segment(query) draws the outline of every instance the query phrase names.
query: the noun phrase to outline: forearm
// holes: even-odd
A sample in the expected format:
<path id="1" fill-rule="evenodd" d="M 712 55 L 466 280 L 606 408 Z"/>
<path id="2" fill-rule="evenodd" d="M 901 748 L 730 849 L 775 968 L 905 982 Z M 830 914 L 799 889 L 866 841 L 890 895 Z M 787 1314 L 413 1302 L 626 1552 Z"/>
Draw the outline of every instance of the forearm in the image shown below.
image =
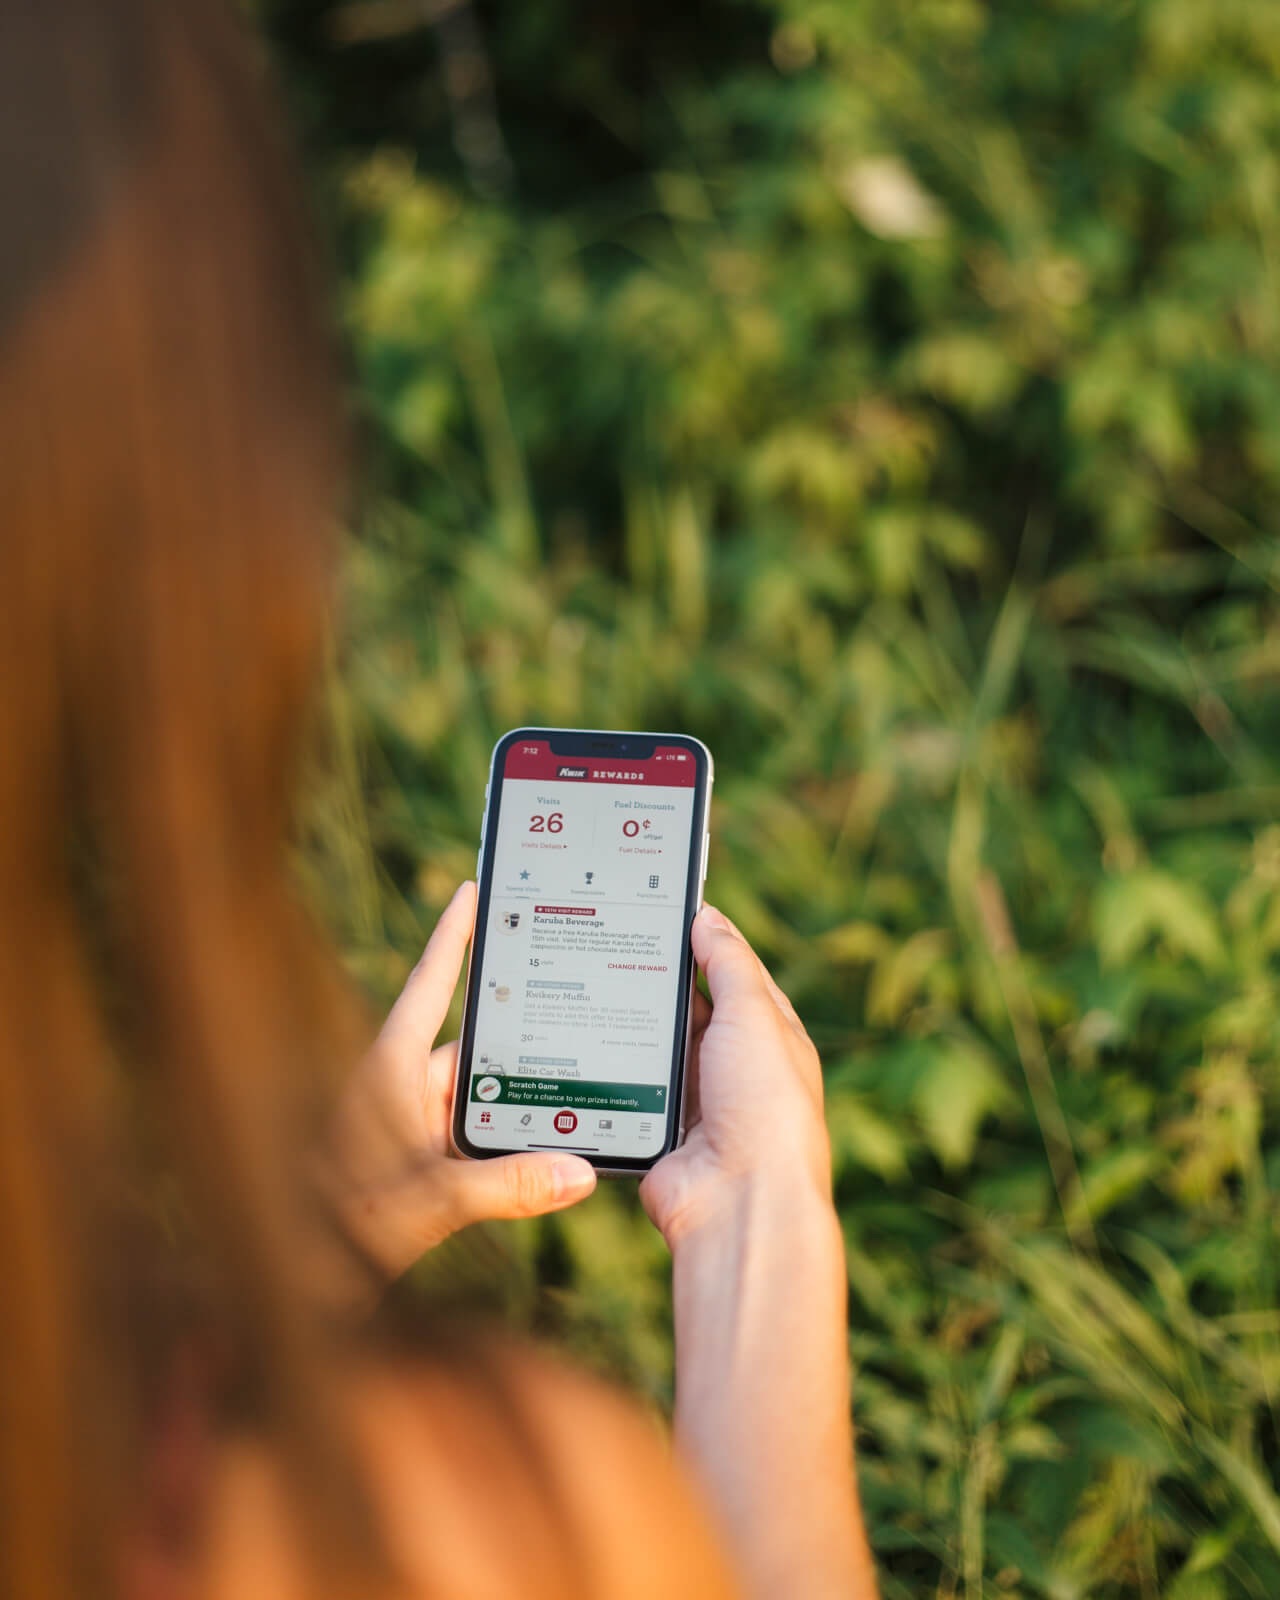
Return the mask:
<path id="1" fill-rule="evenodd" d="M 673 1249 L 677 1380 L 676 1431 L 679 1447 L 707 1490 L 751 1592 L 756 1598 L 805 1595 L 806 1600 L 875 1600 L 875 1580 L 858 1507 L 850 1410 L 844 1258 L 837 1220 L 828 1200 L 801 1182 L 744 1181 L 722 1214 L 675 1240 Z"/>

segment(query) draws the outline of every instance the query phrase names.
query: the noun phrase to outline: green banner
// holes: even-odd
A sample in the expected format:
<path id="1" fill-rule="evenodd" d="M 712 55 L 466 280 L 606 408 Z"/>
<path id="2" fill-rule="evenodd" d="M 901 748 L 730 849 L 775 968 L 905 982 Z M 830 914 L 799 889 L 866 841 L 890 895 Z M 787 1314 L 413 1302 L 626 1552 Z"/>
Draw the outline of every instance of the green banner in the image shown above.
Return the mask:
<path id="1" fill-rule="evenodd" d="M 470 1097 L 473 1102 L 534 1106 L 565 1106 L 591 1110 L 609 1110 L 665 1114 L 668 1090 L 666 1085 L 638 1085 L 587 1081 L 572 1079 L 550 1079 L 506 1076 L 481 1072 L 473 1073 Z"/>

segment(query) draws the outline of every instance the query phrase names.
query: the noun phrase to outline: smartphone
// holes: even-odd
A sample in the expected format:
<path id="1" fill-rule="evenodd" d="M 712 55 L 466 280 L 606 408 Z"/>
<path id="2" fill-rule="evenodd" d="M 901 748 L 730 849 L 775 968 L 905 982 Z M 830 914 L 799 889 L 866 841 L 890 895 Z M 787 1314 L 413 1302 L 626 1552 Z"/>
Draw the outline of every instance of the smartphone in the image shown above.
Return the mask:
<path id="1" fill-rule="evenodd" d="M 695 977 L 689 927 L 701 904 L 709 847 L 708 817 L 713 770 L 710 752 L 699 740 L 680 734 L 523 728 L 505 734 L 493 749 L 477 870 L 478 905 L 467 976 L 453 1125 L 454 1148 L 465 1157 L 485 1158 L 526 1150 L 566 1150 L 587 1158 L 604 1174 L 643 1173 L 680 1142 Z"/>

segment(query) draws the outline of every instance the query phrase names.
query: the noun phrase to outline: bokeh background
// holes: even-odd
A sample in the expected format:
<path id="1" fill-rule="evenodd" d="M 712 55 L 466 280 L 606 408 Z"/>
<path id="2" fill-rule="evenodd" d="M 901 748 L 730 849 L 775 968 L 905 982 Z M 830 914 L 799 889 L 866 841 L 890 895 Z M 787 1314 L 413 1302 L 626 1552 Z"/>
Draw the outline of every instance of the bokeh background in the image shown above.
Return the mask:
<path id="1" fill-rule="evenodd" d="M 848 1259 L 863 1489 L 887 1596 L 1203 1599 L 1280 1595 L 1280 1318 L 1276 1290 L 1280 900 L 1280 87 L 1280 6 L 1257 0 L 261 0 L 252 9 L 284 86 L 335 268 L 364 461 L 329 701 L 332 758 L 308 789 L 305 873 L 375 1003 L 391 998 L 451 889 L 473 866 L 489 746 L 519 722 L 690 730 L 718 759 L 709 892 L 760 946 L 821 1047 Z M 423 1291 L 448 1278 L 665 1405 L 672 1377 L 666 1254 L 623 1182 L 565 1218 L 483 1231 L 420 1270 Z"/>

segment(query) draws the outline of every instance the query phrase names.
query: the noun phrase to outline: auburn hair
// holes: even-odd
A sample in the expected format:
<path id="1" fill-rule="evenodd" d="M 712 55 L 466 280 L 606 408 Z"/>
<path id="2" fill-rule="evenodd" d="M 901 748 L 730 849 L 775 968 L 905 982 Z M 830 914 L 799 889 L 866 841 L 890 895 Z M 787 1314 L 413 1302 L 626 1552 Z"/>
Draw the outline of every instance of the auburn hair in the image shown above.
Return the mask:
<path id="1" fill-rule="evenodd" d="M 304 1156 L 329 1068 L 352 1060 L 364 1023 L 295 900 L 285 860 L 297 763 L 331 598 L 347 446 L 324 292 L 251 38 L 219 0 L 12 0 L 0 8 L 0 951 L 0 1590 L 14 1597 L 106 1594 L 114 1588 L 112 1540 L 124 1516 L 159 1375 L 193 1326 L 209 1351 L 218 1403 L 252 1412 L 284 1440 L 316 1528 L 350 1550 L 361 1543 L 359 1503 L 323 1401 L 333 1344 L 305 1283 L 310 1206 Z"/>

